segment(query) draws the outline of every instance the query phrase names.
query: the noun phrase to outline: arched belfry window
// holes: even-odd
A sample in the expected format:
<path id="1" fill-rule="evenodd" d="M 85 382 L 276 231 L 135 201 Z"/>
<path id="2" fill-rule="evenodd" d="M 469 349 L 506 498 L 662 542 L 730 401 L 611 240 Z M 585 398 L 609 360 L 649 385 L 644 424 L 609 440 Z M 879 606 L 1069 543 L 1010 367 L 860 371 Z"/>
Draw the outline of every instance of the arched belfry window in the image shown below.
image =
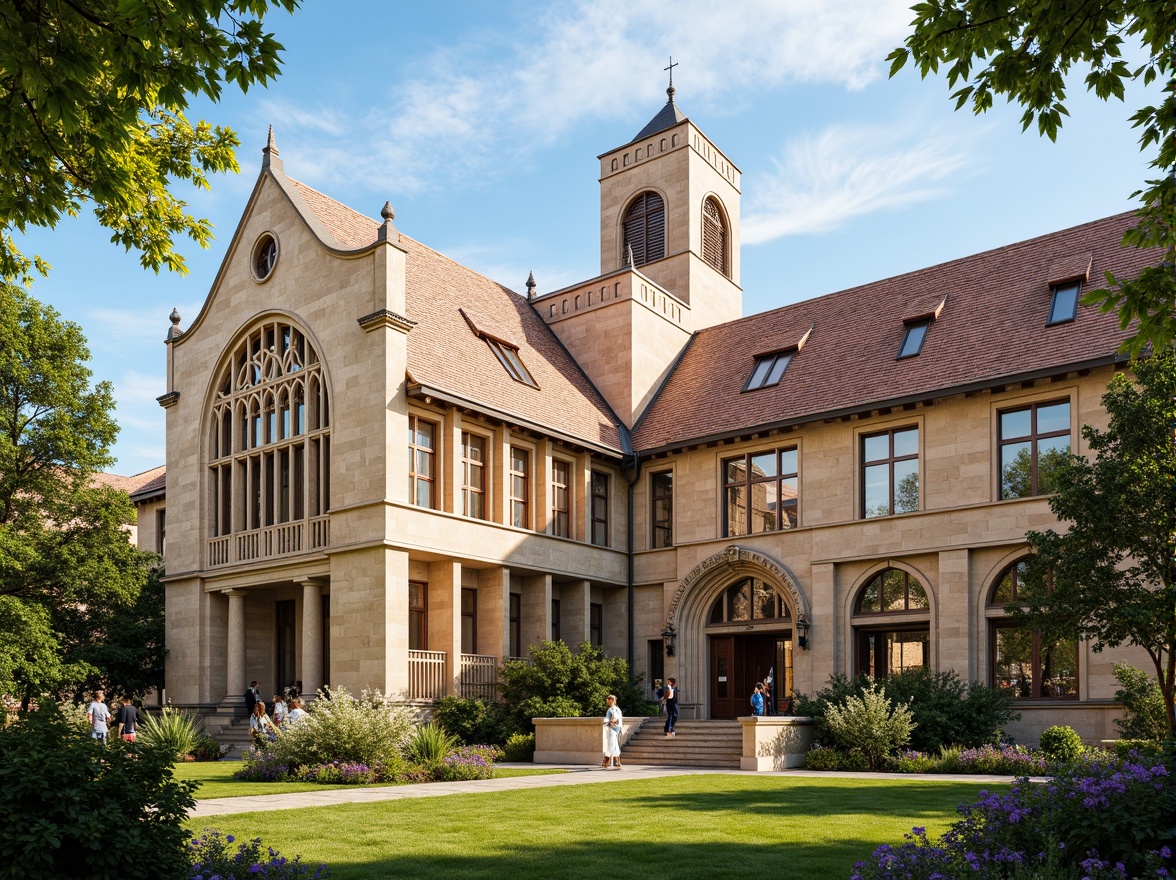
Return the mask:
<path id="1" fill-rule="evenodd" d="M 704 201 L 702 224 L 702 252 L 705 263 L 725 275 L 728 273 L 727 262 L 727 226 L 717 198 L 709 197 Z"/>
<path id="2" fill-rule="evenodd" d="M 861 588 L 856 598 L 852 613 L 856 655 L 856 671 L 877 680 L 884 679 L 889 675 L 917 668 L 927 668 L 929 664 L 930 609 L 926 591 L 914 577 L 901 569 L 888 568 L 871 577 Z"/>
<path id="3" fill-rule="evenodd" d="M 639 195 L 631 204 L 624 218 L 622 260 L 631 247 L 635 267 L 665 258 L 665 208 L 663 199 L 655 192 L 647 191 Z"/>
<path id="4" fill-rule="evenodd" d="M 209 527 L 208 565 L 220 565 L 322 549 L 329 545 L 328 521 L 330 478 L 330 404 L 321 362 L 312 344 L 298 328 L 277 319 L 255 327 L 240 339 L 219 375 L 211 411 L 207 414 Z"/>

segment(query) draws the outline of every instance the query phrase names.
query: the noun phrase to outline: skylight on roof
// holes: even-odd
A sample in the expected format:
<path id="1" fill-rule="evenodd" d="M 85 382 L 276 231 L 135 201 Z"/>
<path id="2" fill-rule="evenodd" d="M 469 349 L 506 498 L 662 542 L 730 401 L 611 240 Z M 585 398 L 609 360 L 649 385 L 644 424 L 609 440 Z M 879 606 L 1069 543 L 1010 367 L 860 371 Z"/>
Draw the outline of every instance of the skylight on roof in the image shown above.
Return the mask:
<path id="1" fill-rule="evenodd" d="M 1052 296 L 1047 326 L 1075 320 L 1081 281 L 1072 281 L 1067 283 L 1051 285 Z"/>
<path id="2" fill-rule="evenodd" d="M 512 379 L 531 387 L 538 388 L 537 384 L 521 360 L 517 349 L 489 336 L 483 336 L 492 351 Z"/>
<path id="3" fill-rule="evenodd" d="M 917 356 L 920 352 L 932 319 L 927 318 L 922 320 L 908 323 L 898 357 L 900 359 Z"/>
<path id="4" fill-rule="evenodd" d="M 751 375 L 744 390 L 751 390 L 778 385 L 797 349 L 790 350 L 757 356 Z"/>

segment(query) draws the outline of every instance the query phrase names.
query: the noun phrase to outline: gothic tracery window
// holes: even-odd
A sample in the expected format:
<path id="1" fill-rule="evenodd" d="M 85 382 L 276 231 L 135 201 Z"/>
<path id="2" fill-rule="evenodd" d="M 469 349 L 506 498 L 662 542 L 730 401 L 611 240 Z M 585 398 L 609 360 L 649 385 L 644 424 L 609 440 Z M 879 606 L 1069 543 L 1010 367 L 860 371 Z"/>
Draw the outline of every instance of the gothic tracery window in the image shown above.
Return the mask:
<path id="1" fill-rule="evenodd" d="M 268 321 L 255 327 L 239 342 L 217 380 L 217 390 L 210 414 L 208 440 L 210 523 L 209 564 L 216 565 L 318 549 L 328 545 L 326 515 L 329 509 L 330 451 L 330 407 L 327 387 L 317 352 L 299 329 L 283 321 Z"/>
<path id="2" fill-rule="evenodd" d="M 631 247 L 633 258 L 633 266 L 637 267 L 665 258 L 665 208 L 663 199 L 656 192 L 646 191 L 636 197 L 626 213 L 623 224 L 623 258 Z"/>

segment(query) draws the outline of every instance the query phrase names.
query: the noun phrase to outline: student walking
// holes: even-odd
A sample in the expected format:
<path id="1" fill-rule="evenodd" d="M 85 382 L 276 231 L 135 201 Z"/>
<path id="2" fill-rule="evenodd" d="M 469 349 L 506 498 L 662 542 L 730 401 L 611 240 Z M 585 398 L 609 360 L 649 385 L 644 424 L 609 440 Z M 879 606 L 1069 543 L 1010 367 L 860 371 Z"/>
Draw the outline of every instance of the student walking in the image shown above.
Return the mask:
<path id="1" fill-rule="evenodd" d="M 668 678 L 664 690 L 664 695 L 666 718 L 664 729 L 666 737 L 676 736 L 675 729 L 679 714 L 679 692 L 675 678 Z"/>
<path id="2" fill-rule="evenodd" d="M 617 698 L 613 695 L 609 695 L 606 699 L 607 707 L 603 722 L 605 730 L 606 740 L 604 758 L 602 764 L 602 769 L 610 769 L 610 759 L 611 761 L 611 769 L 621 770 L 619 736 L 622 726 L 622 714 L 617 704 Z"/>
<path id="3" fill-rule="evenodd" d="M 112 717 L 110 710 L 104 701 L 104 691 L 100 689 L 95 692 L 93 700 L 87 709 L 87 718 L 91 726 L 92 738 L 106 745 L 109 723 Z"/>

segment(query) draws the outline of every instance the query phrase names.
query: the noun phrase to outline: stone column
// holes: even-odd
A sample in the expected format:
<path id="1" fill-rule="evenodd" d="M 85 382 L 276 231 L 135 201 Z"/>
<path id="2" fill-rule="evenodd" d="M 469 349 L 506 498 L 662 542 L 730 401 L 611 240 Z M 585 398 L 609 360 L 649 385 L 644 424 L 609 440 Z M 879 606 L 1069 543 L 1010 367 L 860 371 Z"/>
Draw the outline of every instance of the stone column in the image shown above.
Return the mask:
<path id="1" fill-rule="evenodd" d="M 228 598 L 227 644 L 226 649 L 226 697 L 231 698 L 241 698 L 248 683 L 246 665 L 245 591 L 229 589 L 222 593 Z"/>
<path id="2" fill-rule="evenodd" d="M 313 699 L 318 689 L 323 685 L 322 622 L 322 580 L 315 578 L 301 578 L 295 580 L 303 586 L 302 609 L 302 636 L 300 674 L 303 694 L 307 697 Z"/>

